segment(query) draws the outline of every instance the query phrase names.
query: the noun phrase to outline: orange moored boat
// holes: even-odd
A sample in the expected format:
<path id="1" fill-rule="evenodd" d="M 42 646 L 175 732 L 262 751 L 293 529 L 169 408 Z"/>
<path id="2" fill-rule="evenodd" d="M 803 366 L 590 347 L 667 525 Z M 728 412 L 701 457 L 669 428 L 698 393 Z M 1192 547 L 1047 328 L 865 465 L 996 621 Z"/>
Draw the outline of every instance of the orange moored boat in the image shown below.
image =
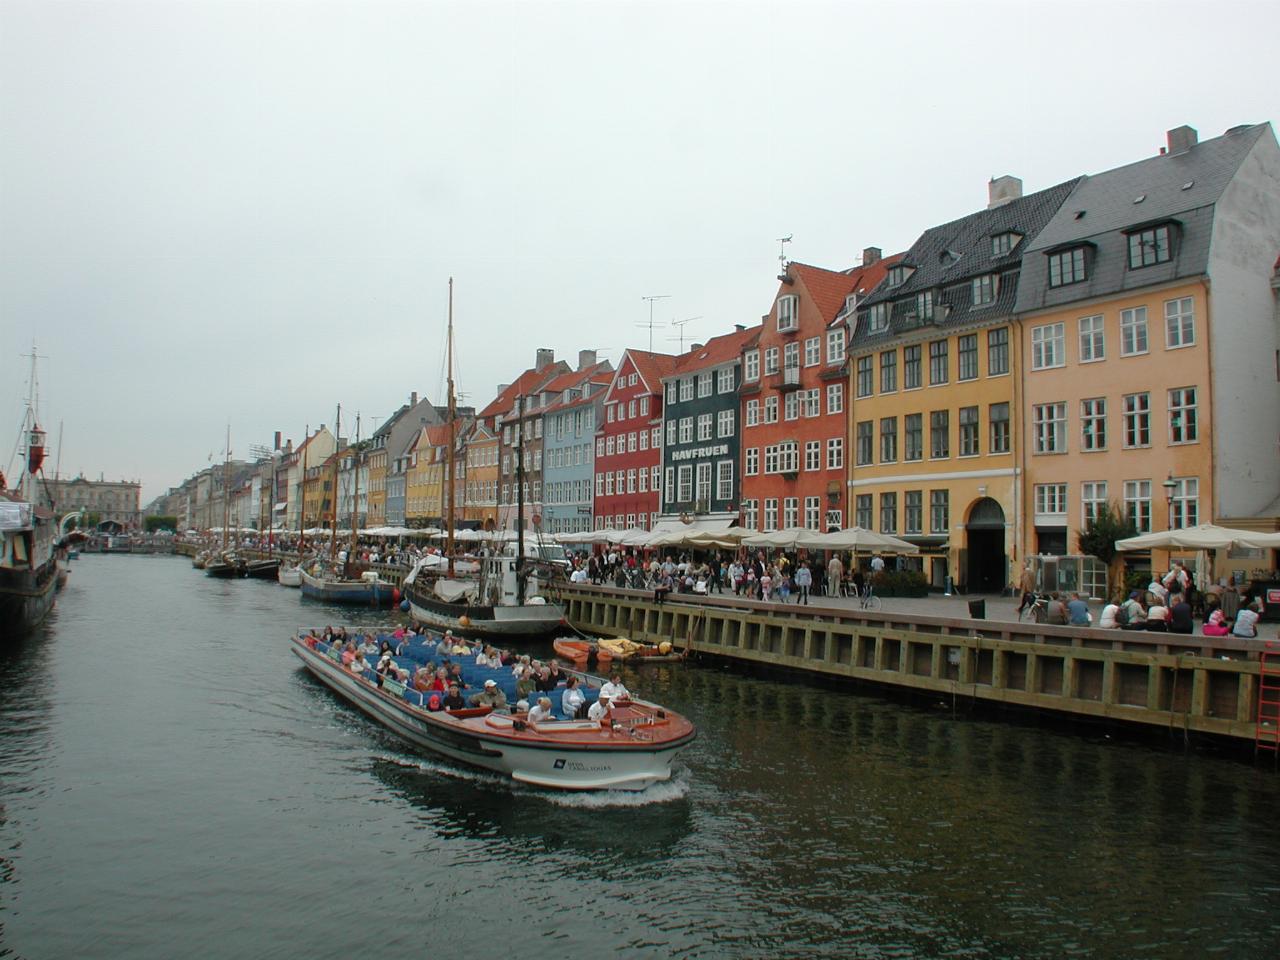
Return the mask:
<path id="1" fill-rule="evenodd" d="M 553 642 L 553 647 L 557 655 L 572 663 L 575 668 L 585 668 L 592 655 L 596 652 L 594 644 L 588 641 L 564 638 L 555 638 Z"/>

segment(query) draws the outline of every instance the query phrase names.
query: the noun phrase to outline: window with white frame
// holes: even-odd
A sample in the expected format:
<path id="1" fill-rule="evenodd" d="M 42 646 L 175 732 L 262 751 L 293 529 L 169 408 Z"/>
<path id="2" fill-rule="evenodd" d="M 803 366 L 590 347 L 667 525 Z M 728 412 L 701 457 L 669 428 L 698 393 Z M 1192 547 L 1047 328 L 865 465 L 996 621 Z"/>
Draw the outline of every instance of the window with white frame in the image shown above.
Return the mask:
<path id="1" fill-rule="evenodd" d="M 648 441 L 649 437 L 649 433 L 648 429 L 639 431 L 638 437 L 639 449 L 642 451 L 647 450 L 649 445 Z"/>
<path id="2" fill-rule="evenodd" d="M 697 438 L 700 442 L 712 439 L 713 433 L 713 418 L 711 413 L 701 414 L 697 417 Z"/>
<path id="3" fill-rule="evenodd" d="M 673 419 L 666 422 L 666 444 L 669 446 L 676 444 L 676 439 L 677 421 Z"/>
<path id="4" fill-rule="evenodd" d="M 603 496 L 604 486 L 604 473 L 595 473 L 595 496 L 599 497 Z M 505 501 L 506 495 L 506 489 L 504 485 L 504 491 L 503 496 Z"/>
<path id="5" fill-rule="evenodd" d="M 797 441 L 786 441 L 778 445 L 779 461 L 779 470 L 783 473 L 794 473 L 798 472 L 799 449 Z"/>
<path id="6" fill-rule="evenodd" d="M 845 356 L 846 332 L 843 326 L 830 328 L 826 333 L 827 364 L 843 363 Z"/>
<path id="7" fill-rule="evenodd" d="M 628 452 L 635 452 L 637 448 L 637 435 L 635 431 L 628 433 L 627 440 Z"/>
<path id="8" fill-rule="evenodd" d="M 694 387 L 694 381 L 692 377 L 685 377 L 680 379 L 679 384 L 679 401 L 685 402 L 693 399 Z"/>
<path id="9" fill-rule="evenodd" d="M 842 469 L 844 465 L 843 450 L 844 437 L 837 437 L 827 439 L 827 469 Z"/>
<path id="10" fill-rule="evenodd" d="M 648 416 L 650 411 L 650 399 L 647 395 L 640 398 L 640 416 Z M 587 413 L 590 414 L 590 410 L 588 409 Z"/>
<path id="11" fill-rule="evenodd" d="M 920 321 L 931 321 L 934 316 L 934 294 L 932 290 L 928 290 L 917 294 L 915 299 L 915 303 L 917 316 Z"/>
<path id="12" fill-rule="evenodd" d="M 683 417 L 678 421 L 679 425 L 678 432 L 678 442 L 682 444 L 691 442 L 693 439 L 694 419 L 691 417 Z"/>
<path id="13" fill-rule="evenodd" d="M 731 409 L 722 410 L 717 413 L 717 438 L 723 438 L 731 437 L 734 433 L 735 411 Z"/>
<path id="14" fill-rule="evenodd" d="M 615 454 L 616 444 L 617 437 L 611 435 L 606 438 L 606 453 L 609 457 Z"/>
<path id="15" fill-rule="evenodd" d="M 1175 477 L 1170 507 L 1170 527 L 1175 530 L 1194 526 L 1199 523 L 1199 510 L 1198 477 Z"/>
<path id="16" fill-rule="evenodd" d="M 1001 257 L 1009 253 L 1017 243 L 1021 240 L 1021 235 L 1013 232 L 1004 232 L 991 237 L 992 251 L 992 258 Z"/>
<path id="17" fill-rule="evenodd" d="M 799 395 L 793 392 L 786 394 L 784 402 L 784 420 L 793 420 L 799 417 Z"/>
<path id="18" fill-rule="evenodd" d="M 607 471 L 605 474 L 605 492 L 608 497 L 614 495 L 614 491 L 615 483 L 613 471 Z"/>
<path id="19" fill-rule="evenodd" d="M 660 427 L 656 426 L 652 428 L 651 435 L 651 442 L 650 444 L 652 449 L 659 449 L 661 444 Z"/>
<path id="20" fill-rule="evenodd" d="M 932 534 L 945 534 L 949 532 L 949 490 L 930 490 L 930 515 L 931 519 L 930 528 Z"/>
<path id="21" fill-rule="evenodd" d="M 637 414 L 637 400 L 633 397 L 628 403 L 628 417 L 634 419 Z"/>
<path id="22" fill-rule="evenodd" d="M 607 422 L 611 423 L 615 421 L 616 412 L 615 408 L 615 404 L 611 403 L 606 407 L 606 416 Z"/>
<path id="23" fill-rule="evenodd" d="M 893 535 L 897 533 L 897 492 L 880 493 L 880 532 Z"/>
<path id="24" fill-rule="evenodd" d="M 800 366 L 800 345 L 798 341 L 785 344 L 784 348 L 783 363 L 784 369 L 791 370 L 797 370 Z"/>
<path id="25" fill-rule="evenodd" d="M 1102 508 L 1107 502 L 1108 489 L 1106 481 L 1081 482 L 1081 490 L 1082 524 L 1086 527 L 1097 518 Z"/>
<path id="26" fill-rule="evenodd" d="M 821 364 L 821 337 L 813 337 L 805 340 L 804 345 L 804 364 L 806 367 Z"/>
<path id="27" fill-rule="evenodd" d="M 648 468 L 640 468 L 638 472 L 638 492 L 643 493 L 648 492 Z"/>
<path id="28" fill-rule="evenodd" d="M 1152 527 L 1151 479 L 1124 481 L 1124 503 L 1126 517 L 1133 522 L 1138 533 L 1150 532 Z"/>
<path id="29" fill-rule="evenodd" d="M 779 406 L 777 394 L 765 398 L 764 407 L 764 418 L 763 422 L 767 424 L 778 422 L 779 412 Z"/>
<path id="30" fill-rule="evenodd" d="M 636 470 L 634 468 L 627 470 L 626 485 L 626 492 L 630 494 L 636 492 Z"/>
<path id="31" fill-rule="evenodd" d="M 1064 366 L 1064 352 L 1065 324 L 1060 322 L 1038 326 L 1032 329 L 1032 369 L 1036 370 Z"/>
<path id="32" fill-rule="evenodd" d="M 944 459 L 949 457 L 949 410 L 939 410 L 930 412 L 930 459 Z"/>
<path id="33" fill-rule="evenodd" d="M 758 475 L 759 471 L 759 448 L 755 447 L 745 449 L 745 475 L 752 476 Z"/>
<path id="34" fill-rule="evenodd" d="M 1197 392 L 1195 387 L 1172 388 L 1168 392 L 1169 436 L 1171 444 L 1180 444 L 1196 442 L 1198 438 L 1197 407 Z"/>
<path id="35" fill-rule="evenodd" d="M 1122 399 L 1124 426 L 1124 448 L 1150 447 L 1150 397 L 1147 392 L 1125 395 Z"/>
<path id="36" fill-rule="evenodd" d="M 717 393 L 722 394 L 734 392 L 734 368 L 731 366 L 726 366 L 716 370 L 717 382 Z"/>
<path id="37" fill-rule="evenodd" d="M 1088 452 L 1105 450 L 1107 445 L 1106 415 L 1107 411 L 1107 402 L 1105 398 L 1089 398 L 1081 401 L 1081 449 Z"/>
<path id="38" fill-rule="evenodd" d="M 957 337 L 958 380 L 963 381 L 976 379 L 979 375 L 978 364 L 978 342 L 976 333 Z"/>
<path id="39" fill-rule="evenodd" d="M 712 490 L 712 463 L 703 461 L 696 464 L 696 480 L 695 499 L 701 504 L 706 504 L 708 509 Z"/>
<path id="40" fill-rule="evenodd" d="M 827 397 L 827 414 L 843 413 L 843 385 L 839 383 L 828 384 L 826 389 Z"/>
<path id="41" fill-rule="evenodd" d="M 804 524 L 805 528 L 816 531 L 820 530 L 821 516 L 821 499 L 818 497 L 806 497 L 804 503 Z"/>
<path id="42" fill-rule="evenodd" d="M 744 355 L 744 381 L 749 382 L 753 382 L 758 380 L 760 375 L 760 354 L 758 349 L 748 350 Z"/>
<path id="43" fill-rule="evenodd" d="M 764 523 L 763 530 L 766 532 L 778 529 L 778 498 L 766 498 L 764 510 Z"/>
<path id="44" fill-rule="evenodd" d="M 689 463 L 677 467 L 677 503 L 687 503 L 692 499 L 693 489 L 693 467 Z"/>
<path id="45" fill-rule="evenodd" d="M 805 460 L 804 469 L 807 471 L 815 471 L 821 469 L 821 441 L 813 440 L 815 441 L 806 441 L 805 448 Z"/>
<path id="46" fill-rule="evenodd" d="M 778 347 L 770 347 L 765 350 L 764 361 L 764 374 L 768 375 L 777 374 L 779 367 L 779 360 L 780 352 Z"/>
<path id="47" fill-rule="evenodd" d="M 1166 335 L 1166 349 L 1175 349 L 1195 345 L 1194 298 L 1187 297 L 1165 301 L 1164 308 Z"/>
<path id="48" fill-rule="evenodd" d="M 779 297 L 777 301 L 777 330 L 782 331 L 795 330 L 798 326 L 798 307 L 799 299 L 797 295 L 790 294 Z"/>
<path id="49" fill-rule="evenodd" d="M 1099 361 L 1105 359 L 1105 344 L 1104 319 L 1101 314 L 1082 318 L 1078 321 L 1079 329 L 1079 362 L 1084 363 Z"/>
<path id="50" fill-rule="evenodd" d="M 855 509 L 854 516 L 856 525 L 865 529 L 870 529 L 872 524 L 872 511 L 873 499 L 871 494 L 858 494 L 855 498 L 854 505 Z"/>
<path id="51" fill-rule="evenodd" d="M 751 427 L 757 426 L 759 422 L 759 401 L 756 399 L 747 400 L 746 407 L 746 418 L 745 427 Z"/>
<path id="52" fill-rule="evenodd" d="M 765 448 L 764 465 L 764 470 L 765 474 L 775 474 L 779 472 L 779 449 L 778 445 L 770 445 Z"/>
<path id="53" fill-rule="evenodd" d="M 783 516 L 782 520 L 784 529 L 788 529 L 799 525 L 799 500 L 795 497 L 786 497 L 783 501 Z"/>
<path id="54" fill-rule="evenodd" d="M 1121 338 L 1121 356 L 1128 356 L 1146 354 L 1149 349 L 1148 343 L 1147 314 L 1146 306 L 1121 310 L 1120 330 Z"/>
<path id="55" fill-rule="evenodd" d="M 651 490 L 656 492 L 658 488 L 659 476 L 659 467 L 655 465 L 656 466 L 651 467 Z"/>
<path id="56" fill-rule="evenodd" d="M 1065 453 L 1067 449 L 1066 438 L 1066 402 L 1053 403 L 1033 405 L 1033 453 L 1041 454 Z"/>
<path id="57" fill-rule="evenodd" d="M 825 512 L 824 522 L 827 529 L 837 531 L 843 528 L 843 510 L 839 508 L 828 508 Z"/>
<path id="58" fill-rule="evenodd" d="M 958 418 L 959 444 L 959 455 L 963 457 L 977 456 L 980 452 L 979 441 L 979 408 L 974 406 L 960 408 Z"/>
<path id="59" fill-rule="evenodd" d="M 949 343 L 946 339 L 929 342 L 930 372 L 930 385 L 946 384 L 949 379 L 949 359 L 948 355 Z"/>
<path id="60" fill-rule="evenodd" d="M 921 534 L 923 529 L 923 491 L 916 490 L 904 492 L 904 533 L 909 535 L 914 534 Z"/>
<path id="61" fill-rule="evenodd" d="M 713 391 L 713 379 L 711 371 L 704 371 L 697 374 L 697 397 L 704 398 L 711 396 Z"/>
<path id="62" fill-rule="evenodd" d="M 743 525 L 745 529 L 751 530 L 755 530 L 759 529 L 759 507 L 758 500 L 755 499 L 743 500 L 742 507 Z"/>
<path id="63" fill-rule="evenodd" d="M 821 398 L 820 389 L 815 387 L 801 392 L 802 402 L 802 416 L 807 417 L 818 417 L 821 413 L 821 407 L 820 400 Z"/>
<path id="64" fill-rule="evenodd" d="M 1067 512 L 1067 483 L 1054 483 L 1052 484 L 1036 484 L 1034 488 L 1034 498 L 1036 519 L 1039 523 L 1041 518 L 1058 517 L 1065 519 Z"/>
<path id="65" fill-rule="evenodd" d="M 716 467 L 717 474 L 716 479 L 716 499 L 720 501 L 727 501 L 733 499 L 733 462 L 729 460 L 722 460 L 717 462 Z"/>

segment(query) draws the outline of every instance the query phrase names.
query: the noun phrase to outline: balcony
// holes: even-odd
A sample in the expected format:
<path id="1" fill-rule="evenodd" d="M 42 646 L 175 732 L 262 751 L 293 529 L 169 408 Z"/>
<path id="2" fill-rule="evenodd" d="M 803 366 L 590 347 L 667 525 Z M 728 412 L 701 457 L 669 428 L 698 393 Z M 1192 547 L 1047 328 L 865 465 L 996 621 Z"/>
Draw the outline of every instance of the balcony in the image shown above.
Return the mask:
<path id="1" fill-rule="evenodd" d="M 772 385 L 777 389 L 784 391 L 794 390 L 799 388 L 801 384 L 800 367 L 784 367 L 780 372 L 773 375 L 772 380 Z"/>

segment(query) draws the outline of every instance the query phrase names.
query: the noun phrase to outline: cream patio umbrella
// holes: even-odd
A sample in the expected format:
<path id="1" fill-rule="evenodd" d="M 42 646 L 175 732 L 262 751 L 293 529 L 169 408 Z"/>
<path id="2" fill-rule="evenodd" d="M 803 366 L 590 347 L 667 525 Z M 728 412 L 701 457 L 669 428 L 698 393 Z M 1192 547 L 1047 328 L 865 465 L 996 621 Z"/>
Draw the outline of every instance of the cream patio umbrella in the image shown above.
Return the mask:
<path id="1" fill-rule="evenodd" d="M 919 554 L 918 546 L 890 535 L 878 533 L 856 526 L 851 528 L 823 534 L 816 534 L 799 545 L 811 549 L 864 551 L 895 554 Z"/>
<path id="2" fill-rule="evenodd" d="M 1115 542 L 1116 550 L 1131 551 L 1155 549 L 1193 549 L 1198 550 L 1244 548 L 1261 549 L 1280 549 L 1280 533 L 1261 533 L 1235 528 L 1228 528 L 1206 523 L 1190 527 L 1148 533 Z"/>
<path id="3" fill-rule="evenodd" d="M 819 536 L 819 532 L 803 527 L 791 527 L 780 530 L 772 531 L 749 535 L 741 538 L 741 545 L 749 547 L 769 547 L 781 549 L 791 549 L 807 546 L 807 541 Z"/>

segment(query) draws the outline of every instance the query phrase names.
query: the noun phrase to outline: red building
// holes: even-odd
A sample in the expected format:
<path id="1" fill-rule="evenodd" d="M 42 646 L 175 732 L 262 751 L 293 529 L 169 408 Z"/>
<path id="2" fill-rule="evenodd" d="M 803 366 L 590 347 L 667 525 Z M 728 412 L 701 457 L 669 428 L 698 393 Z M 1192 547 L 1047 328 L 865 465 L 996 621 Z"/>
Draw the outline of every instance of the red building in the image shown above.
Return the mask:
<path id="1" fill-rule="evenodd" d="M 847 409 L 849 374 L 846 358 L 847 318 L 852 317 L 855 304 L 879 285 L 895 258 L 881 259 L 878 248 L 866 249 L 862 266 L 845 271 L 832 271 L 798 263 L 788 263 L 769 314 L 765 318 L 758 345 L 744 352 L 741 396 L 742 448 L 742 525 L 765 531 L 797 526 L 824 530 L 849 526 L 847 498 Z"/>
<path id="2" fill-rule="evenodd" d="M 604 399 L 604 416 L 597 430 L 594 481 L 594 528 L 615 527 L 621 529 L 636 527 L 650 528 L 658 516 L 662 449 L 662 379 L 673 370 L 677 357 L 628 349 L 620 361 Z"/>

